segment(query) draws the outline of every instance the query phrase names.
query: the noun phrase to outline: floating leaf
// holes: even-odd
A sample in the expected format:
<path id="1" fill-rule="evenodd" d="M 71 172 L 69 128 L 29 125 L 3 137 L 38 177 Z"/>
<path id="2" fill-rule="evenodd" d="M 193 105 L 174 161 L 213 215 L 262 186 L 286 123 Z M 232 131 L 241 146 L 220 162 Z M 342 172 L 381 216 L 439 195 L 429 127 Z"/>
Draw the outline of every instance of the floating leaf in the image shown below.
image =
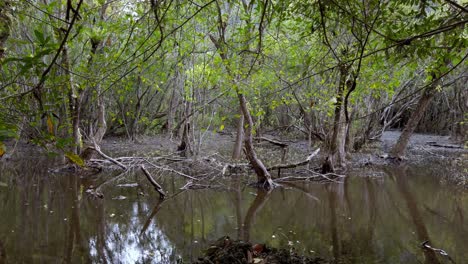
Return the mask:
<path id="1" fill-rule="evenodd" d="M 66 152 L 68 153 L 65 153 L 65 156 L 71 161 L 81 167 L 83 167 L 85 164 L 82 158 L 75 154 L 70 152 Z"/>

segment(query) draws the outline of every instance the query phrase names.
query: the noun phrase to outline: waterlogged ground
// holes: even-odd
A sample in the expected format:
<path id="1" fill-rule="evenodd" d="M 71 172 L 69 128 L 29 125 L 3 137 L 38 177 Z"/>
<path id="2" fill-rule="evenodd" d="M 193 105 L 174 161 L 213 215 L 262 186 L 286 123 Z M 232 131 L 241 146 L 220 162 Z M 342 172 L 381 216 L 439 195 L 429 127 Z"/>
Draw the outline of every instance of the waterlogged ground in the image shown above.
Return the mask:
<path id="1" fill-rule="evenodd" d="M 113 178 L 119 172 L 108 172 L 94 176 L 82 176 L 71 173 L 51 174 L 47 169 L 59 166 L 61 159 L 47 157 L 40 152 L 22 152 L 22 159 L 0 160 L 0 263 L 176 263 L 182 259 L 186 264 L 197 259 L 212 242 L 225 235 L 281 248 L 290 248 L 302 254 L 340 260 L 340 263 L 467 263 L 468 257 L 468 192 L 464 189 L 441 180 L 448 168 L 415 164 L 408 166 L 386 166 L 367 174 L 366 167 L 355 171 L 342 183 L 317 184 L 311 183 L 288 184 L 271 192 L 260 191 L 246 186 L 247 176 L 221 179 L 219 184 L 228 187 L 230 191 L 210 189 L 179 191 L 184 183 L 181 178 L 170 174 L 159 175 L 157 179 L 168 193 L 169 199 L 159 205 L 157 195 L 140 173 L 132 174 L 103 186 L 104 199 L 100 199 L 86 193 L 87 189 Z M 429 241 L 430 246 L 444 250 L 454 260 L 420 248 L 423 241 Z M 121 154 L 130 154 L 123 150 Z"/>

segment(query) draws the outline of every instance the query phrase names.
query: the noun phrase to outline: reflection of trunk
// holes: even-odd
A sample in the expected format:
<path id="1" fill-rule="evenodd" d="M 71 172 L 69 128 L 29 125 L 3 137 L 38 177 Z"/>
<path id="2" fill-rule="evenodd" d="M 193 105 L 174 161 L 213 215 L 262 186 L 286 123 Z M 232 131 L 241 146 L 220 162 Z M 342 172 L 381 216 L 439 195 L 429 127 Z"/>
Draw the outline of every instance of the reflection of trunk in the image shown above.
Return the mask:
<path id="1" fill-rule="evenodd" d="M 255 151 L 253 146 L 253 142 L 252 135 L 254 123 L 251 115 L 247 105 L 247 101 L 244 95 L 238 92 L 238 97 L 241 109 L 246 123 L 244 129 L 245 134 L 244 135 L 245 153 L 250 163 L 258 178 L 258 182 L 262 184 L 266 188 L 270 188 L 274 185 L 271 179 L 271 176 L 264 165 L 260 159 L 258 159 Z"/>
<path id="2" fill-rule="evenodd" d="M 243 232 L 242 211 L 241 205 L 242 203 L 241 180 L 241 177 L 237 177 L 233 179 L 233 184 L 232 189 L 234 190 L 233 195 L 233 203 L 235 207 L 236 218 L 237 222 L 237 239 L 241 239 L 242 237 Z"/>
<path id="3" fill-rule="evenodd" d="M 367 199 L 369 218 L 367 226 L 367 230 L 365 238 L 367 242 L 367 247 L 370 251 L 371 250 L 373 245 L 373 235 L 375 227 L 376 219 L 377 215 L 376 196 L 374 186 L 372 180 L 368 177 L 366 177 L 365 182 L 366 180 Z"/>
<path id="4" fill-rule="evenodd" d="M 140 235 L 144 234 L 150 225 L 152 220 L 156 215 L 159 211 L 162 205 L 162 202 L 165 200 L 160 198 L 154 207 L 150 215 L 145 222 L 142 229 L 140 233 Z"/>
<path id="5" fill-rule="evenodd" d="M 257 189 L 257 194 L 254 200 L 250 206 L 246 214 L 244 221 L 244 226 L 242 240 L 247 241 L 249 241 L 250 237 L 250 231 L 256 215 L 261 209 L 264 205 L 265 203 L 268 199 L 271 192 L 263 189 Z"/>
<path id="6" fill-rule="evenodd" d="M 244 130 L 243 132 L 244 126 L 244 117 L 242 113 L 242 111 L 240 108 L 240 114 L 237 126 L 236 142 L 235 143 L 233 152 L 232 157 L 233 160 L 238 160 L 241 158 L 242 150 L 242 144 L 244 137 Z"/>
<path id="7" fill-rule="evenodd" d="M 431 86 L 425 89 L 417 105 L 400 136 L 397 142 L 393 147 L 391 151 L 391 154 L 393 157 L 400 158 L 404 156 L 406 148 L 412 134 L 415 130 L 425 111 L 434 95 L 434 90 L 438 82 L 436 82 Z"/>
<path id="8" fill-rule="evenodd" d="M 2 241 L 0 239 L 0 264 L 5 264 L 7 263 L 7 259 L 5 246 L 4 246 Z"/>
<path id="9" fill-rule="evenodd" d="M 340 257 L 340 242 L 338 238 L 337 219 L 336 208 L 337 204 L 336 199 L 337 201 L 337 195 L 335 191 L 334 189 L 333 191 L 333 185 L 329 185 L 327 188 L 329 202 L 330 214 L 330 232 L 332 240 L 332 246 L 333 256 L 335 261 L 338 262 Z"/>
<path id="10" fill-rule="evenodd" d="M 70 175 L 69 182 L 71 191 L 69 196 L 70 198 L 70 205 L 71 209 L 69 220 L 69 228 L 67 236 L 66 245 L 65 262 L 70 263 L 74 254 L 75 244 L 81 257 L 85 257 L 89 251 L 85 249 L 85 247 L 82 242 L 79 211 L 80 210 L 80 206 L 78 194 L 78 175 Z"/>
<path id="11" fill-rule="evenodd" d="M 414 198 L 409 188 L 407 181 L 407 167 L 398 167 L 393 169 L 389 172 L 396 181 L 398 189 L 402 195 L 406 203 L 410 215 L 412 220 L 415 227 L 417 237 L 420 242 L 428 241 L 429 245 L 433 245 L 430 240 L 428 232 L 425 225 L 424 220 L 420 213 L 417 204 L 417 202 Z M 425 249 L 424 251 L 425 259 L 427 264 L 438 264 L 440 263 L 434 251 Z"/>
<path id="12" fill-rule="evenodd" d="M 96 226 L 97 224 L 96 233 L 97 233 L 96 238 L 96 245 L 97 257 L 100 263 L 107 263 L 106 250 L 106 230 L 105 209 L 104 204 L 102 200 L 98 200 L 96 205 L 97 209 L 97 221 Z"/>

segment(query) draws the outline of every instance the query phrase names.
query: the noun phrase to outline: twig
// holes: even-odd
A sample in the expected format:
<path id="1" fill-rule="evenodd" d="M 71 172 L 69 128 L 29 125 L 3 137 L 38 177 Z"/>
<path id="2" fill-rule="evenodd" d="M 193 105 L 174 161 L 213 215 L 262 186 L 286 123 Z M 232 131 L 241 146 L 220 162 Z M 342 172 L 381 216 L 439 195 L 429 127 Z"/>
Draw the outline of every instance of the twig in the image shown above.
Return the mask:
<path id="1" fill-rule="evenodd" d="M 157 169 L 174 173 L 183 177 L 193 180 L 197 180 L 197 178 L 191 176 L 176 170 L 170 168 L 159 166 L 150 162 L 151 161 L 146 160 L 150 165 Z"/>

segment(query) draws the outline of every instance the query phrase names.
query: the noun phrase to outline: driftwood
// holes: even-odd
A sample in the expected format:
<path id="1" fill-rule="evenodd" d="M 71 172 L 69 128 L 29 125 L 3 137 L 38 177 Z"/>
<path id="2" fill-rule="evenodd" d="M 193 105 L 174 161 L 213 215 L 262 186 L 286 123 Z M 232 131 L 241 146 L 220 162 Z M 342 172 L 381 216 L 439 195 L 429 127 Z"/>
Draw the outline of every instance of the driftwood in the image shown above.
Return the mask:
<path id="1" fill-rule="evenodd" d="M 464 148 L 458 145 L 455 145 L 441 144 L 434 142 L 427 142 L 426 144 L 433 147 L 445 148 L 456 149 L 462 149 Z"/>
<path id="2" fill-rule="evenodd" d="M 319 148 L 316 150 L 307 157 L 306 160 L 298 162 L 287 164 L 281 164 L 277 165 L 267 168 L 268 171 L 282 169 L 286 169 L 295 168 L 301 166 L 303 166 L 309 164 L 309 163 L 313 157 L 317 155 L 320 151 L 320 148 Z"/>
<path id="3" fill-rule="evenodd" d="M 144 165 L 141 165 L 140 168 L 145 175 L 148 180 L 153 186 L 155 189 L 160 195 L 160 199 L 164 199 L 166 195 L 166 194 L 160 184 L 157 183 L 146 168 L 145 169 Z"/>

